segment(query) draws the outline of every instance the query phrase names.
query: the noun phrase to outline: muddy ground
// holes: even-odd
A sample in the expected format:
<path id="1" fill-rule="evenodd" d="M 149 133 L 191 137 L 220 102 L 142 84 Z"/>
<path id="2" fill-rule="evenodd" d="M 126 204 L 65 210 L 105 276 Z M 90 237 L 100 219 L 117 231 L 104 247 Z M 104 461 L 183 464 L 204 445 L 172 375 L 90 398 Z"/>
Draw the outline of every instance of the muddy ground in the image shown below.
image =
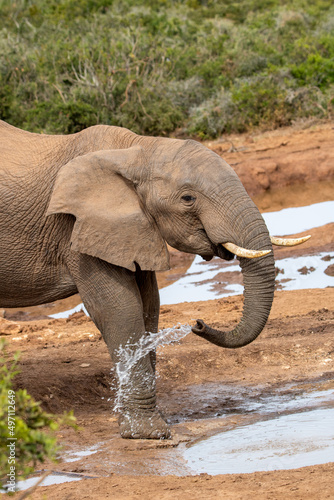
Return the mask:
<path id="1" fill-rule="evenodd" d="M 107 349 L 93 323 L 82 313 L 77 313 L 68 319 L 49 319 L 48 314 L 72 307 L 80 301 L 77 296 L 58 303 L 25 309 L 0 311 L 0 335 L 7 337 L 11 352 L 19 349 L 22 354 L 16 386 L 25 388 L 50 411 L 57 413 L 73 408 L 81 430 L 64 429 L 58 434 L 64 459 L 72 453 L 95 446 L 95 453 L 70 462 L 62 460 L 57 464 L 43 463 L 43 469 L 72 472 L 96 478 L 38 488 L 30 498 L 66 499 L 95 498 L 131 499 L 136 498 L 179 499 L 209 498 L 244 499 L 316 499 L 334 498 L 334 463 L 289 470 L 243 474 L 210 476 L 206 474 L 192 475 L 180 453 L 186 444 L 214 433 L 252 420 L 253 416 L 237 411 L 241 399 L 253 399 L 273 393 L 278 389 L 294 391 L 320 383 L 323 388 L 334 387 L 334 288 L 293 291 L 277 291 L 269 321 L 261 335 L 254 343 L 237 350 L 223 350 L 191 334 L 176 344 L 158 348 L 158 402 L 160 410 L 172 427 L 172 440 L 162 441 L 121 440 L 118 433 L 117 416 L 112 410 L 115 384 Z M 234 167 L 252 197 L 263 211 L 278 210 L 285 207 L 298 206 L 334 199 L 334 124 L 326 124 L 306 129 L 289 129 L 253 136 L 237 136 L 207 144 Z M 235 296 L 211 301 L 161 306 L 160 328 L 171 327 L 176 324 L 192 323 L 197 317 L 220 328 L 232 328 L 241 316 L 242 296 Z M 308 232 L 314 237 L 302 247 L 275 250 L 276 257 L 334 250 L 334 223 Z M 160 287 L 172 283 L 190 264 L 193 257 L 173 252 L 173 269 L 159 277 Z M 333 273 L 333 265 L 328 261 L 328 273 Z M 216 417 L 222 414 L 228 415 L 223 420 Z"/>

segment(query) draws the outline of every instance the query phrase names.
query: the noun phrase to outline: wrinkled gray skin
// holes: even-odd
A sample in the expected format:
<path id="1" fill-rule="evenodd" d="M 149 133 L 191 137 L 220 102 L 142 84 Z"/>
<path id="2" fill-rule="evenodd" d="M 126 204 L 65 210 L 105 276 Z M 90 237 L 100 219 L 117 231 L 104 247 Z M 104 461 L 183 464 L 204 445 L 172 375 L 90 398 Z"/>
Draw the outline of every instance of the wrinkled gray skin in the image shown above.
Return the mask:
<path id="1" fill-rule="evenodd" d="M 209 260 L 215 255 L 228 260 L 234 257 L 220 243 L 231 242 L 245 248 L 259 250 L 272 249 L 266 226 L 258 210 L 249 198 L 234 171 L 217 155 L 195 141 L 144 137 L 118 127 L 96 126 L 70 136 L 50 136 L 27 133 L 0 121 L 0 308 L 32 306 L 64 298 L 79 292 L 85 306 L 106 342 L 113 361 L 118 362 L 117 349 L 129 341 L 134 344 L 147 332 L 157 332 L 160 300 L 154 271 L 168 269 L 168 253 L 165 242 L 182 251 L 200 255 Z M 245 288 L 244 316 L 232 332 L 215 331 L 199 321 L 192 331 L 218 345 L 230 348 L 241 347 L 253 341 L 263 329 L 270 311 L 274 293 L 274 261 L 272 252 L 267 256 L 251 260 L 240 258 Z M 169 436 L 169 428 L 156 409 L 154 366 L 155 352 L 138 362 L 131 373 L 128 389 L 123 396 L 120 423 L 121 436 L 128 438 L 160 438 Z"/>

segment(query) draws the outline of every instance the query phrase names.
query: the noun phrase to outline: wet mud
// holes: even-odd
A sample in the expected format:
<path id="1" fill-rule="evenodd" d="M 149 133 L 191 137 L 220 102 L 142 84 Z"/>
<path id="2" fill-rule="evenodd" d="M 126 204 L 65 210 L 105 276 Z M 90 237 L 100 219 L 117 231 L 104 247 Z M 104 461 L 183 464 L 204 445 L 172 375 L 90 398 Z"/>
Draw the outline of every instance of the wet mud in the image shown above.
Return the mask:
<path id="1" fill-rule="evenodd" d="M 41 499 L 76 498 L 116 499 L 149 498 L 169 499 L 174 498 L 293 499 L 334 498 L 333 488 L 334 466 L 332 454 L 333 442 L 330 426 L 334 404 L 334 289 L 330 280 L 323 288 L 286 289 L 291 277 L 282 264 L 285 259 L 319 257 L 323 276 L 333 281 L 334 222 L 323 224 L 299 234 L 312 234 L 312 239 L 300 247 L 275 249 L 278 282 L 273 308 L 267 325 L 258 339 L 244 348 L 235 350 L 219 349 L 190 333 L 177 342 L 158 347 L 157 366 L 157 388 L 159 409 L 171 426 L 173 439 L 160 441 L 124 440 L 118 436 L 117 414 L 113 411 L 116 394 L 115 376 L 107 349 L 92 321 L 79 311 L 66 318 L 53 318 L 49 316 L 72 309 L 80 303 L 78 295 L 56 303 L 32 308 L 0 311 L 0 335 L 7 338 L 11 352 L 21 351 L 20 373 L 16 379 L 16 387 L 24 387 L 48 410 L 56 413 L 73 408 L 81 431 L 64 428 L 58 434 L 61 450 L 58 463 L 45 463 L 42 468 L 76 481 L 38 487 L 31 498 Z M 228 153 L 225 142 L 208 144 L 235 167 L 262 211 L 271 212 L 291 207 L 300 207 L 334 200 L 334 130 L 331 123 L 311 130 L 284 130 L 259 136 L 240 136 L 232 138 L 236 153 Z M 205 283 L 215 295 L 211 299 L 191 301 L 185 290 L 183 302 L 164 303 L 161 307 L 160 328 L 170 328 L 178 324 L 193 324 L 195 319 L 200 318 L 218 328 L 231 329 L 240 320 L 243 304 L 242 295 L 224 296 L 230 285 L 241 285 L 239 272 L 231 267 L 236 265 L 235 260 L 224 270 L 213 261 L 214 272 Z M 185 279 L 195 257 L 171 250 L 173 269 L 158 276 L 161 291 Z M 308 261 L 297 265 L 296 271 L 302 280 L 314 277 L 317 264 Z M 297 421 L 295 434 L 308 434 L 311 440 L 288 443 L 293 421 Z M 322 436 L 309 432 L 307 418 L 313 419 L 313 428 L 320 428 Z M 314 457 L 310 462 L 299 462 L 299 453 Z M 201 288 L 194 274 L 192 287 Z M 281 434 L 276 438 L 277 425 Z M 270 464 L 263 462 L 268 455 Z"/>

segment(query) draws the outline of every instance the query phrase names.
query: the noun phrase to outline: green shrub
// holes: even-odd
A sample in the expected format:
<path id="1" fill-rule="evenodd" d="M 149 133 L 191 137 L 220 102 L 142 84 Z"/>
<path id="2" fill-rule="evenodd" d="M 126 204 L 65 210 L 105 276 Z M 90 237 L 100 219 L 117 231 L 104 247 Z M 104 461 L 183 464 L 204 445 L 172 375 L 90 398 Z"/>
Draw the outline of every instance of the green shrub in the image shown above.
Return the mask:
<path id="1" fill-rule="evenodd" d="M 52 433 L 64 424 L 75 426 L 75 419 L 71 411 L 61 417 L 56 417 L 43 411 L 39 403 L 30 396 L 25 389 L 13 390 L 13 379 L 18 372 L 17 368 L 19 357 L 17 352 L 10 362 L 5 351 L 5 342 L 0 338 L 0 469 L 1 473 L 0 480 L 0 487 L 9 483 L 11 474 L 17 480 L 19 476 L 24 477 L 33 471 L 37 463 L 42 462 L 47 458 L 55 459 L 57 450 L 56 439 Z"/>
<path id="2" fill-rule="evenodd" d="M 327 88 L 329 83 L 334 83 L 334 57 L 327 58 L 318 53 L 311 54 L 307 57 L 306 61 L 298 65 L 291 65 L 291 73 L 301 86 L 310 85 L 315 85 L 320 88 Z"/>
<path id="3" fill-rule="evenodd" d="M 97 0 L 15 0 L 0 0 L 0 117 L 15 125 L 37 132 L 75 132 L 90 125 L 101 123 L 124 126 L 143 134 L 171 134 L 180 128 L 186 134 L 215 137 L 223 131 L 238 131 L 256 127 L 275 127 L 291 123 L 294 119 L 318 115 L 322 107 L 321 117 L 330 117 L 331 90 L 333 83 L 334 35 L 334 10 L 331 0 L 286 0 L 283 5 L 279 0 L 227 0 L 223 2 L 216 0 L 153 0 Z M 316 93 L 318 106 L 311 106 L 305 101 L 314 102 Z M 303 99 L 289 99 L 293 95 L 303 95 Z M 278 83 L 276 75 L 284 75 L 284 79 Z"/>

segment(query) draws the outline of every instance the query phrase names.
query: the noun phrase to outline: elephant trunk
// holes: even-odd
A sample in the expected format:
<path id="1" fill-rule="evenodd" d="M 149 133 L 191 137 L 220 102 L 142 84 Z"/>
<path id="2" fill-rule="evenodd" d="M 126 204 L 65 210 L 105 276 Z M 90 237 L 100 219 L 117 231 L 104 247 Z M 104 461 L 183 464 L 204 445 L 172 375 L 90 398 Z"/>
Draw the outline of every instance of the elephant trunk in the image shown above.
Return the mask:
<path id="1" fill-rule="evenodd" d="M 244 287 L 244 306 L 242 318 L 239 323 L 232 331 L 228 332 L 217 330 L 208 326 L 201 320 L 197 320 L 197 324 L 191 329 L 194 333 L 211 342 L 219 346 L 227 348 L 236 348 L 244 346 L 252 342 L 262 331 L 267 321 L 273 300 L 275 284 L 275 272 L 274 259 L 269 234 L 262 218 L 256 209 L 256 223 L 254 220 L 248 227 L 252 226 L 251 235 L 244 239 L 245 247 L 254 250 L 272 250 L 267 256 L 252 259 L 244 258 L 239 259 L 243 275 Z M 243 226 L 245 232 L 247 226 Z M 254 216 L 254 206 L 252 211 Z"/>

